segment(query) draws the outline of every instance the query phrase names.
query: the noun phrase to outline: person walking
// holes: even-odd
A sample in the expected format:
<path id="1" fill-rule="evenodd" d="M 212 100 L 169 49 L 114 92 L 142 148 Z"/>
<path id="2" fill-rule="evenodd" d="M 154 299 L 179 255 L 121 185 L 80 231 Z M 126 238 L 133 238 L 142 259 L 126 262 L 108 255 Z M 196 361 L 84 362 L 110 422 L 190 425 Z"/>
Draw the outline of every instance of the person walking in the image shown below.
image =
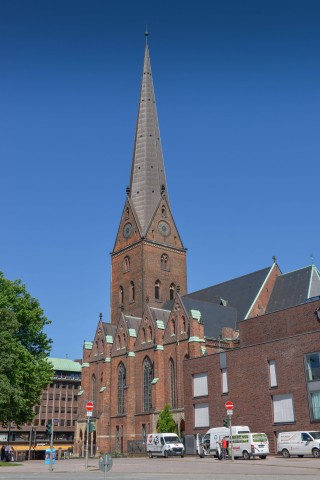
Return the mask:
<path id="1" fill-rule="evenodd" d="M 227 447 L 228 443 L 226 437 L 223 437 L 221 444 L 222 454 L 222 460 L 226 460 L 227 451 Z"/>
<path id="2" fill-rule="evenodd" d="M 5 447 L 3 444 L 1 448 L 0 455 L 1 461 L 4 461 L 5 459 Z"/>

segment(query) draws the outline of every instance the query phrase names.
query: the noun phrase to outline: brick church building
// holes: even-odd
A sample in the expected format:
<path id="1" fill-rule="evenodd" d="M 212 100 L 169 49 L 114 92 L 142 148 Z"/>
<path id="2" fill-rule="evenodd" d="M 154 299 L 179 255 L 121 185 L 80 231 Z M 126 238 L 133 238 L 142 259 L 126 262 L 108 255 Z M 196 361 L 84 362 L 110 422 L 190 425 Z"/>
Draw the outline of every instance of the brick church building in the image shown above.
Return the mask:
<path id="1" fill-rule="evenodd" d="M 81 387 L 78 404 L 81 410 L 76 427 L 75 453 L 83 452 L 87 422 L 84 405 L 90 400 L 94 403 L 92 421 L 95 430 L 89 435 L 92 451 L 127 452 L 133 442 L 143 441 L 148 433 L 156 431 L 160 411 L 167 402 L 170 406 L 179 434 L 190 433 L 194 426 L 185 417 L 185 404 L 190 405 L 190 392 L 184 382 L 184 369 L 191 359 L 208 357 L 222 351 L 227 352 L 239 348 L 239 322 L 277 310 L 282 300 L 281 293 L 285 280 L 275 260 L 272 265 L 239 278 L 192 293 L 187 293 L 186 249 L 180 236 L 170 205 L 164 165 L 148 46 L 146 41 L 138 114 L 134 144 L 130 181 L 111 257 L 112 276 L 110 321 L 105 322 L 100 314 L 94 340 L 84 342 Z M 320 293 L 320 279 L 318 270 L 312 266 L 303 271 L 300 280 L 295 279 L 296 294 L 291 303 Z M 191 426 L 186 433 L 186 419 Z"/>

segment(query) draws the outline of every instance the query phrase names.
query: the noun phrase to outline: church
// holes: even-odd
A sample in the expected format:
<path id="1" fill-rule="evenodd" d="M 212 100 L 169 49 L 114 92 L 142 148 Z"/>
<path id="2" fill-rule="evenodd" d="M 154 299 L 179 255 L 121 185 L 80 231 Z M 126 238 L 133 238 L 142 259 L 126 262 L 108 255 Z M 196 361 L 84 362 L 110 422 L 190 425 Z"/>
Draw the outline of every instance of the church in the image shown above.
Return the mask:
<path id="1" fill-rule="evenodd" d="M 186 396 L 189 392 L 184 380 L 184 368 L 192 359 L 208 357 L 212 354 L 231 351 L 238 348 L 241 341 L 239 334 L 239 322 L 300 304 L 306 299 L 320 294 L 320 277 L 318 269 L 313 265 L 289 274 L 282 274 L 275 257 L 271 265 L 238 278 L 191 293 L 187 292 L 186 249 L 180 236 L 170 203 L 161 144 L 148 44 L 146 39 L 141 87 L 130 180 L 111 256 L 111 319 L 107 322 L 100 315 L 94 339 L 83 344 L 82 382 L 78 400 L 81 412 L 76 425 L 75 454 L 82 454 L 87 441 L 87 422 L 85 404 L 92 400 L 94 407 L 91 422 L 92 426 L 88 443 L 92 452 L 111 452 L 128 453 L 145 441 L 147 434 L 156 431 L 159 415 L 165 404 L 169 404 L 179 435 L 187 434 L 185 412 Z"/>

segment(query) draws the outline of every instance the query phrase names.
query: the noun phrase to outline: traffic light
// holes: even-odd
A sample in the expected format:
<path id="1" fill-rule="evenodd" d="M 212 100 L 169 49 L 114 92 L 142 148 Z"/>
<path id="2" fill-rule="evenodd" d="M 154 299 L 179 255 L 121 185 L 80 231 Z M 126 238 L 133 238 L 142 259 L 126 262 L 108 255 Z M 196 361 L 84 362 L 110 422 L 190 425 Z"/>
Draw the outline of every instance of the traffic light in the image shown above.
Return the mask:
<path id="1" fill-rule="evenodd" d="M 46 434 L 49 436 L 51 436 L 52 430 L 52 424 L 50 423 L 49 422 L 46 426 Z"/>
<path id="2" fill-rule="evenodd" d="M 91 433 L 95 431 L 96 431 L 96 426 L 95 424 L 90 422 L 89 427 L 89 433 Z"/>
<path id="3" fill-rule="evenodd" d="M 224 421 L 223 423 L 224 427 L 227 427 L 228 429 L 229 425 L 229 418 L 227 417 Z"/>

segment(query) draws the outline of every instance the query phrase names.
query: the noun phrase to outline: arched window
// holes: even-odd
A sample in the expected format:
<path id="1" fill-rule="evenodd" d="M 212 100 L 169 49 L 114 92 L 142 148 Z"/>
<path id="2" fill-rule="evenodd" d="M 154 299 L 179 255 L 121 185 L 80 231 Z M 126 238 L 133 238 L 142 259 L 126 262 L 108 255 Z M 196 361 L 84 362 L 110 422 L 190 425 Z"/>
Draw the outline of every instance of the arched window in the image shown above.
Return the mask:
<path id="1" fill-rule="evenodd" d="M 117 349 L 120 349 L 121 347 L 121 338 L 119 334 L 117 337 Z"/>
<path id="2" fill-rule="evenodd" d="M 175 408 L 176 406 L 176 391 L 175 376 L 175 372 L 174 363 L 172 359 L 170 361 L 170 400 L 172 408 Z"/>
<path id="3" fill-rule="evenodd" d="M 167 254 L 162 254 L 161 257 L 161 270 L 168 271 L 170 270 L 169 258 Z"/>
<path id="4" fill-rule="evenodd" d="M 182 316 L 182 332 L 186 332 L 186 321 L 184 316 Z"/>
<path id="5" fill-rule="evenodd" d="M 142 330 L 142 342 L 146 342 L 146 332 L 144 327 Z"/>
<path id="6" fill-rule="evenodd" d="M 170 286 L 170 300 L 173 300 L 175 295 L 175 289 L 176 291 L 175 285 L 173 282 Z"/>
<path id="7" fill-rule="evenodd" d="M 152 339 L 152 329 L 150 325 L 148 328 L 148 341 L 151 341 Z"/>
<path id="8" fill-rule="evenodd" d="M 124 300 L 124 290 L 122 286 L 120 286 L 119 289 L 119 304 L 122 305 Z"/>
<path id="9" fill-rule="evenodd" d="M 127 347 L 126 346 L 126 339 L 125 334 L 123 334 L 122 339 L 123 342 L 121 346 L 123 348 Z"/>
<path id="10" fill-rule="evenodd" d="M 174 319 L 172 317 L 171 322 L 171 335 L 175 335 L 176 331 L 176 324 Z"/>
<path id="11" fill-rule="evenodd" d="M 133 281 L 131 281 L 130 284 L 130 289 L 131 301 L 134 302 L 135 300 L 135 285 Z"/>
<path id="12" fill-rule="evenodd" d="M 158 300 L 160 299 L 160 282 L 158 279 L 155 283 L 155 299 Z"/>
<path id="13" fill-rule="evenodd" d="M 92 375 L 91 384 L 91 394 L 92 402 L 95 402 L 96 396 L 96 379 L 95 375 Z"/>
<path id="14" fill-rule="evenodd" d="M 129 271 L 130 271 L 130 257 L 128 256 L 126 256 L 123 261 L 123 272 L 125 273 Z"/>
<path id="15" fill-rule="evenodd" d="M 143 367 L 143 411 L 146 412 L 150 411 L 152 408 L 152 389 L 153 371 L 153 367 L 150 359 L 147 357 L 144 362 Z"/>
<path id="16" fill-rule="evenodd" d="M 166 209 L 167 208 L 163 205 L 161 209 L 161 214 L 162 218 L 166 218 L 167 216 Z"/>
<path id="17" fill-rule="evenodd" d="M 125 413 L 124 400 L 124 392 L 126 384 L 126 370 L 123 364 L 124 363 L 120 363 L 118 370 L 118 401 L 117 406 L 118 414 L 123 414 Z"/>

